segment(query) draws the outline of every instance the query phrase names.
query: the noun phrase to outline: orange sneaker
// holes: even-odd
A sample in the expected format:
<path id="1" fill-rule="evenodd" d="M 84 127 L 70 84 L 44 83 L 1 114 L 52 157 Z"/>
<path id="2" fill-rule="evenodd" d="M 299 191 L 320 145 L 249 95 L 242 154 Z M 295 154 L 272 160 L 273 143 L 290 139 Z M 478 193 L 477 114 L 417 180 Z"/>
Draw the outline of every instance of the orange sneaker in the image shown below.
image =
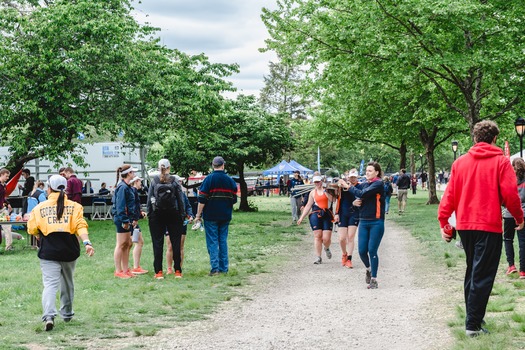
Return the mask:
<path id="1" fill-rule="evenodd" d="M 131 278 L 135 277 L 135 276 L 131 271 L 130 269 L 126 270 L 125 272 L 123 272 Z"/>
<path id="2" fill-rule="evenodd" d="M 344 266 L 347 268 L 351 269 L 352 267 L 353 269 L 353 265 L 351 260 L 349 259 L 348 258 Z"/>
<path id="3" fill-rule="evenodd" d="M 519 273 L 519 278 L 521 279 L 525 279 L 525 272 L 521 271 Z"/>
<path id="4" fill-rule="evenodd" d="M 165 274 L 169 275 L 174 273 L 173 268 L 169 267 L 168 266 L 167 273 Z"/>
<path id="5" fill-rule="evenodd" d="M 114 274 L 114 276 L 118 278 L 127 279 L 132 278 L 124 272 L 122 271 L 118 271 L 120 272 L 115 271 Z"/>
<path id="6" fill-rule="evenodd" d="M 182 274 L 181 271 L 177 270 L 175 272 L 175 278 L 182 278 Z"/>
<path id="7" fill-rule="evenodd" d="M 160 271 L 159 272 L 155 274 L 154 278 L 160 280 L 160 279 L 164 279 L 163 273 L 164 272 Z"/>
<path id="8" fill-rule="evenodd" d="M 347 263 L 348 258 L 346 254 L 343 254 L 342 257 L 342 261 L 341 259 L 342 265 L 342 266 L 346 266 L 346 261 Z"/>
<path id="9" fill-rule="evenodd" d="M 148 273 L 148 270 L 146 270 L 142 269 L 140 266 L 131 270 L 131 273 L 135 275 L 140 275 Z"/>

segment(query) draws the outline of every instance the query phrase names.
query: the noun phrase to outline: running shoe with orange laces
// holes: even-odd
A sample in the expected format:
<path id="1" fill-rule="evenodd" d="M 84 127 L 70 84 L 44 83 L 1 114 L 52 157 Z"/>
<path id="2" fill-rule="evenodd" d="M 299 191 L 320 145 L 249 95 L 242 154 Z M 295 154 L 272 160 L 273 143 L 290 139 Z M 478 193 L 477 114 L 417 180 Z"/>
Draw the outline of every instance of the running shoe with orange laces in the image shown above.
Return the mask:
<path id="1" fill-rule="evenodd" d="M 343 268 L 344 266 L 345 268 L 346 264 L 347 260 L 348 262 L 348 258 L 347 254 L 343 254 L 342 256 L 342 260 L 341 260 Z"/>
<path id="2" fill-rule="evenodd" d="M 167 272 L 166 274 L 169 275 L 174 273 L 173 268 L 172 267 L 168 267 Z"/>
<path id="3" fill-rule="evenodd" d="M 164 272 L 160 271 L 154 275 L 154 278 L 160 280 L 160 279 L 164 279 L 163 273 Z"/>
<path id="4" fill-rule="evenodd" d="M 351 260 L 349 259 L 348 258 L 344 266 L 347 268 L 351 269 L 352 267 L 353 269 L 353 265 Z"/>
<path id="5" fill-rule="evenodd" d="M 176 270 L 175 273 L 175 278 L 182 278 L 182 274 L 180 270 Z"/>
<path id="6" fill-rule="evenodd" d="M 128 271 L 127 269 L 124 273 L 130 277 L 131 278 L 137 277 L 131 272 L 131 271 L 128 267 Z"/>
<path id="7" fill-rule="evenodd" d="M 140 266 L 131 270 L 131 273 L 135 275 L 140 275 L 148 273 L 148 270 L 146 270 L 142 269 Z"/>
<path id="8" fill-rule="evenodd" d="M 127 279 L 132 278 L 129 275 L 122 271 L 117 272 L 116 270 L 114 273 L 114 275 L 115 277 L 123 279 Z"/>

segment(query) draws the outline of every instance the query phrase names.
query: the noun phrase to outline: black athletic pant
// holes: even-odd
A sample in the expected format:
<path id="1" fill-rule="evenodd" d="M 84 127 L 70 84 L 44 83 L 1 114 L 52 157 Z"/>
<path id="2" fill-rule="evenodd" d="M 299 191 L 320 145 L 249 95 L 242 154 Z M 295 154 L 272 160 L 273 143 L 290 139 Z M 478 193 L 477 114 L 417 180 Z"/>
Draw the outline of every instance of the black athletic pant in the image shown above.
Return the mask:
<path id="1" fill-rule="evenodd" d="M 500 259 L 502 247 L 502 234 L 483 231 L 458 231 L 466 254 L 466 263 L 467 267 L 465 275 L 464 286 L 464 293 L 466 308 L 466 330 L 479 330 L 486 311 L 487 304 L 494 282 Z"/>
<path id="2" fill-rule="evenodd" d="M 517 225 L 514 218 L 504 218 L 504 233 L 503 237 L 505 250 L 507 259 L 509 266 L 515 265 L 515 259 L 514 246 L 513 244 L 516 231 L 515 229 Z M 518 242 L 519 248 L 519 271 L 525 271 L 525 229 L 517 231 Z"/>
<path id="3" fill-rule="evenodd" d="M 181 238 L 183 231 L 183 221 L 179 214 L 176 210 L 170 210 L 164 211 L 158 210 L 153 212 L 149 216 L 149 226 L 153 245 L 154 263 L 154 272 L 157 273 L 162 270 L 164 251 L 163 252 L 165 234 L 167 230 L 173 250 L 174 269 L 182 272 L 181 265 Z"/>

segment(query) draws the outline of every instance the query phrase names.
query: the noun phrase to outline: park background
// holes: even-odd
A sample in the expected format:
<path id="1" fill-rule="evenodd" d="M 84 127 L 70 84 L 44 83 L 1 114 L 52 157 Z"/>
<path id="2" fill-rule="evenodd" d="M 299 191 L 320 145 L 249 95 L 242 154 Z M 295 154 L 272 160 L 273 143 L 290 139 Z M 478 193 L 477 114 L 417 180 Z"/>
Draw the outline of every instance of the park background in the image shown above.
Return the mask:
<path id="1" fill-rule="evenodd" d="M 259 50 L 276 54 L 268 66 L 268 74 L 259 77 L 265 83 L 258 95 L 238 93 L 230 79 L 243 70 L 237 62 L 212 61 L 205 53 L 186 53 L 175 44 L 168 46 L 160 39 L 159 28 L 137 20 L 133 12 L 134 3 L 123 0 L 83 0 L 73 1 L 1 0 L 0 5 L 0 146 L 9 146 L 9 154 L 2 162 L 15 175 L 29 160 L 46 159 L 60 166 L 70 157 L 77 164 L 83 164 L 85 143 L 119 140 L 128 146 L 147 150 L 147 162 L 152 169 L 159 158 L 166 157 L 172 161 L 174 171 L 183 176 L 193 170 L 210 171 L 210 159 L 219 154 L 226 158 L 228 173 L 239 176 L 242 193 L 239 210 L 246 213 L 258 208 L 247 200 L 245 171 L 266 169 L 284 159 L 293 159 L 310 168 L 316 169 L 319 148 L 322 167 L 339 173 L 369 160 L 379 161 L 387 173 L 406 168 L 413 174 L 424 168 L 430 175 L 429 192 L 423 192 L 430 211 L 435 211 L 439 198 L 435 175 L 441 170 L 449 169 L 455 158 L 467 152 L 472 144 L 472 127 L 482 119 L 496 120 L 502 131 L 497 144 L 503 149 L 507 140 L 512 154 L 521 150 L 523 133 L 524 45 L 525 8 L 517 1 L 445 1 L 407 0 L 399 3 L 390 1 L 280 0 L 260 10 L 260 19 L 269 33 Z M 12 281 L 12 277 L 2 274 L 3 281 Z"/>

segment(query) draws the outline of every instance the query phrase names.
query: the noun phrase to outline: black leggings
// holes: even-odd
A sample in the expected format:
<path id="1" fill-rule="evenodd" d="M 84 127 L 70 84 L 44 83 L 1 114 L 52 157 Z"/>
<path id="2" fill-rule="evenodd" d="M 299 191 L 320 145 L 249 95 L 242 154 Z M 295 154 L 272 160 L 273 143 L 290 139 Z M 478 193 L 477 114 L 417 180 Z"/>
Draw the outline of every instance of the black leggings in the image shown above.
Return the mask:
<path id="1" fill-rule="evenodd" d="M 509 266 L 515 265 L 515 259 L 514 248 L 513 244 L 516 231 L 515 229 L 517 225 L 514 218 L 504 218 L 504 234 L 503 236 L 506 255 Z M 517 231 L 519 250 L 519 271 L 525 271 L 525 229 Z"/>
<path id="2" fill-rule="evenodd" d="M 163 270 L 163 259 L 164 253 L 163 249 L 164 245 L 164 238 L 167 229 L 173 251 L 174 269 L 182 272 L 181 265 L 181 238 L 183 231 L 183 221 L 179 214 L 176 210 L 169 210 L 165 211 L 157 210 L 152 213 L 149 217 L 149 226 L 153 245 L 154 263 L 154 271 L 157 273 Z"/>

